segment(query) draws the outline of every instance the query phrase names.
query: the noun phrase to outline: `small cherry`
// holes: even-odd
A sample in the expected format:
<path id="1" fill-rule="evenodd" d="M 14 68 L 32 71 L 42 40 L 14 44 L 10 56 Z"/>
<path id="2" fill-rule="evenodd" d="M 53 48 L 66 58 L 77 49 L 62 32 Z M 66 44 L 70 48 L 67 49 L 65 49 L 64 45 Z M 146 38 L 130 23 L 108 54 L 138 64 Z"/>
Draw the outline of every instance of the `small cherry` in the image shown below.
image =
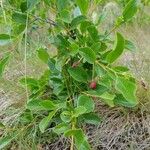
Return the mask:
<path id="1" fill-rule="evenodd" d="M 96 90 L 97 85 L 96 81 L 92 81 L 92 83 L 91 81 L 89 87 L 94 90 L 95 88 Z"/>

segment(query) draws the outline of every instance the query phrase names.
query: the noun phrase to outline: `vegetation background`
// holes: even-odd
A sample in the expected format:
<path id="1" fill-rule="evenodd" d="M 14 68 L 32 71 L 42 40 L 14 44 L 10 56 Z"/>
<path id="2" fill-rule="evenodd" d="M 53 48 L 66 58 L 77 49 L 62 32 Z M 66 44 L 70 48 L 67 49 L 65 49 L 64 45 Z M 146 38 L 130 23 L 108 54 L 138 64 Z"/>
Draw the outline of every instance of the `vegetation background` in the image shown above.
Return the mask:
<path id="1" fill-rule="evenodd" d="M 150 150 L 150 90 L 149 88 L 150 80 L 150 8 L 149 1 L 143 0 L 137 14 L 131 22 L 118 29 L 122 33 L 135 43 L 134 51 L 124 53 L 123 57 L 116 63 L 120 64 L 124 64 L 128 66 L 139 81 L 138 90 L 137 94 L 140 102 L 139 106 L 132 110 L 124 108 L 110 108 L 101 103 L 97 103 L 97 111 L 104 117 L 102 123 L 98 126 L 86 126 L 87 135 L 95 150 L 97 149 L 104 150 Z M 41 46 L 47 47 L 50 55 L 55 55 L 56 51 L 49 43 L 49 36 L 47 32 L 47 27 L 36 29 L 36 32 L 30 31 L 26 44 L 25 44 L 19 40 L 15 43 L 5 46 L 0 46 L 0 57 L 1 57 L 8 53 L 11 53 L 11 57 L 5 70 L 4 77 L 0 79 L 0 120 L 6 124 L 13 124 L 13 122 L 17 122 L 17 118 L 22 111 L 27 95 L 27 91 L 20 85 L 19 80 L 25 75 L 39 78 L 46 69 L 46 65 L 41 62 L 38 58 L 36 51 Z M 91 6 L 90 10 L 92 13 L 92 19 L 95 20 L 101 13 L 105 13 L 105 18 L 99 29 L 101 32 L 105 29 L 108 30 L 112 28 L 114 21 L 120 13 L 120 9 L 124 4 L 125 0 L 102 0 L 99 7 Z M 51 135 L 46 135 L 42 137 L 37 149 L 63 150 L 67 149 L 67 144 L 68 142 L 63 136 L 53 142 L 53 137 L 48 137 Z M 23 134 L 18 141 L 19 147 L 18 149 L 25 150 L 30 149 L 31 141 L 30 142 L 31 135 L 25 135 Z M 5 33 L 10 31 L 9 23 L 5 25 L 1 20 L 5 19 L 0 14 L 0 33 Z M 16 143 L 13 142 L 10 149 L 16 149 Z M 10 8 L 5 5 L 5 1 L 3 1 L 3 7 Z M 2 6 L 1 4 L 0 13 L 2 13 Z M 50 14 L 50 18 L 55 17 Z M 3 133 L 0 129 L 0 135 Z M 6 21 L 10 22 L 9 18 Z M 36 25 L 35 28 L 39 28 Z"/>

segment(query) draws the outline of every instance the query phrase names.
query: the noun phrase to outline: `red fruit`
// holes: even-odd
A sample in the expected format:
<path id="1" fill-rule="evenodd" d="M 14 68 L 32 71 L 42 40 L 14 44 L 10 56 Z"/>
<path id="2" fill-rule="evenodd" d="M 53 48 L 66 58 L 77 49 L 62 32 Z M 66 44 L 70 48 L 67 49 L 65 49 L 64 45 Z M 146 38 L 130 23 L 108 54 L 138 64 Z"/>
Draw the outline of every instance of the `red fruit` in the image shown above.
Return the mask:
<path id="1" fill-rule="evenodd" d="M 90 88 L 94 90 L 95 88 L 96 90 L 97 85 L 96 81 L 92 81 L 89 86 Z"/>

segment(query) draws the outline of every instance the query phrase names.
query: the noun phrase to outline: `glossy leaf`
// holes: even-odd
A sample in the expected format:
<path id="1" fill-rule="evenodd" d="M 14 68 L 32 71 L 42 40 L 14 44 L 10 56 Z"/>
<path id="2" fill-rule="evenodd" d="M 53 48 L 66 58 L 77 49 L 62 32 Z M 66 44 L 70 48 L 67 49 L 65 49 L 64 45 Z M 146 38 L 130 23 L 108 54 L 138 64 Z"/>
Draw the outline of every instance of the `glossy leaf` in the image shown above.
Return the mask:
<path id="1" fill-rule="evenodd" d="M 75 67 L 77 68 L 69 68 L 68 71 L 69 73 L 73 78 L 74 79 L 79 82 L 85 82 L 86 84 L 88 77 L 86 72 L 83 68 L 79 67 Z"/>
<path id="2" fill-rule="evenodd" d="M 88 113 L 94 111 L 94 109 L 95 105 L 93 100 L 89 97 L 84 95 L 80 95 L 80 98 L 79 96 L 77 104 L 78 108 L 80 106 L 82 106 L 86 108 L 86 113 Z"/>
<path id="3" fill-rule="evenodd" d="M 106 58 L 106 59 L 109 63 L 113 63 L 116 59 L 118 59 L 123 52 L 125 44 L 125 41 L 123 37 L 120 33 L 117 33 L 117 34 L 116 38 L 117 36 L 115 47 L 115 49 L 108 54 Z"/>
<path id="4" fill-rule="evenodd" d="M 79 51 L 80 55 L 88 62 L 92 64 L 96 61 L 96 55 L 94 51 L 92 49 L 88 47 L 83 47 L 85 48 L 80 48 Z"/>

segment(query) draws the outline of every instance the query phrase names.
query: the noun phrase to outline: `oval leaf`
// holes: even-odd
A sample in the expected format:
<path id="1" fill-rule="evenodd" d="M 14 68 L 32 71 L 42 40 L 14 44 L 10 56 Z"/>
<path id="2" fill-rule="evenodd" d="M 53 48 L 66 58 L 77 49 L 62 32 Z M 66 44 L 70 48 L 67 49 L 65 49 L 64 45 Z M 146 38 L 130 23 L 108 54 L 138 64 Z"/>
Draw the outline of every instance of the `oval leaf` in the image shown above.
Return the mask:
<path id="1" fill-rule="evenodd" d="M 78 99 L 77 105 L 78 107 L 81 106 L 85 107 L 87 109 L 86 112 L 87 113 L 94 111 L 94 109 L 95 105 L 93 101 L 90 97 L 83 95 L 81 95 Z"/>
<path id="2" fill-rule="evenodd" d="M 136 84 L 130 81 L 129 80 L 122 77 L 117 77 L 117 79 L 115 85 L 116 90 L 117 90 L 122 94 L 125 99 L 133 105 L 137 105 L 138 104 L 136 96 L 136 91 L 137 89 Z"/>
<path id="3" fill-rule="evenodd" d="M 74 79 L 79 82 L 85 82 L 86 83 L 87 82 L 87 78 L 88 78 L 87 74 L 84 69 L 80 67 L 75 67 L 77 68 L 69 68 L 68 71 L 69 73 L 73 78 Z"/>
<path id="4" fill-rule="evenodd" d="M 123 52 L 125 45 L 125 41 L 123 37 L 120 33 L 117 33 L 117 35 L 116 44 L 114 45 L 116 45 L 114 50 L 109 53 L 106 58 L 106 59 L 109 63 L 113 63 Z"/>
<path id="5" fill-rule="evenodd" d="M 38 52 L 38 56 L 44 63 L 48 63 L 49 58 L 50 58 L 48 53 L 46 49 L 42 48 L 41 48 L 37 50 Z"/>
<path id="6" fill-rule="evenodd" d="M 123 14 L 123 18 L 125 22 L 126 22 L 132 19 L 132 17 L 136 14 L 138 6 L 138 0 L 130 0 L 126 6 L 124 10 L 122 16 Z"/>
<path id="7" fill-rule="evenodd" d="M 96 55 L 94 51 L 92 49 L 88 47 L 83 47 L 85 48 L 80 48 L 79 51 L 80 55 L 88 62 L 92 64 L 96 61 Z"/>

